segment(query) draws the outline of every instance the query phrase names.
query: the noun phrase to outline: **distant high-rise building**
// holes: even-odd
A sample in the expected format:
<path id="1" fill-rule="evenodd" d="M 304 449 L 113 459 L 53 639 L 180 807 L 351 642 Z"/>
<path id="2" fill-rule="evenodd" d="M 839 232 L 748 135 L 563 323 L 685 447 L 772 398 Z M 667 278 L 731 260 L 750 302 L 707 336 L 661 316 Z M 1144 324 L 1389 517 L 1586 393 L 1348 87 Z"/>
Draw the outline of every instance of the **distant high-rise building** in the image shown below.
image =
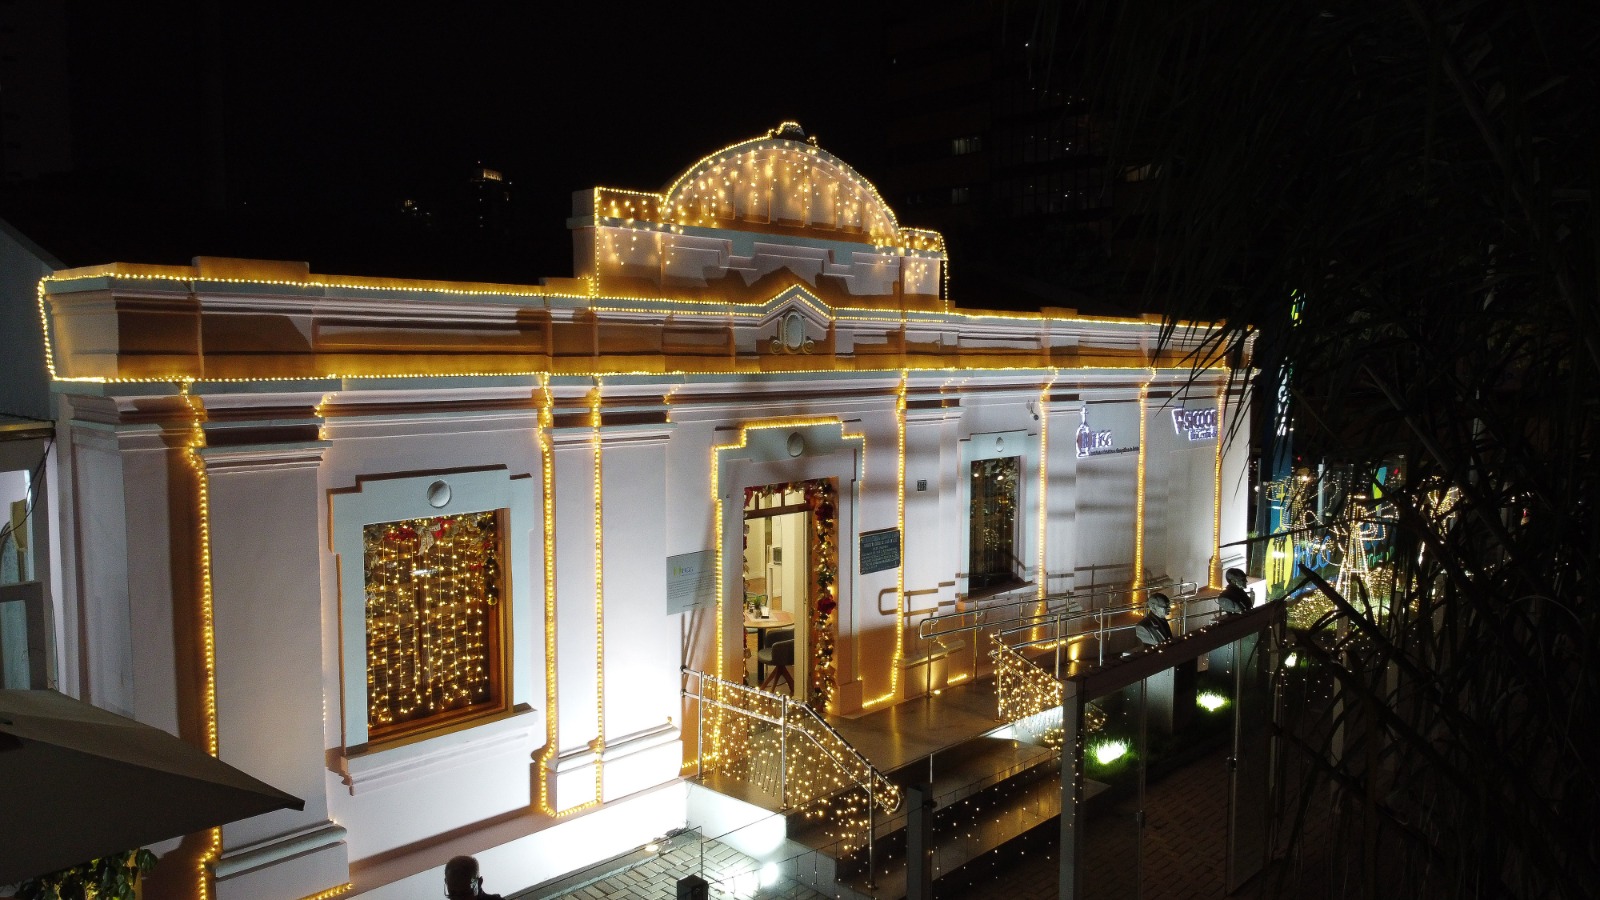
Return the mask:
<path id="1" fill-rule="evenodd" d="M 472 189 L 472 207 L 469 217 L 478 230 L 499 235 L 508 235 L 512 225 L 512 184 L 501 171 L 485 166 L 480 160 L 474 167 L 469 181 Z"/>
<path id="2" fill-rule="evenodd" d="M 1058 1 L 1028 0 L 929 8 L 892 26 L 888 35 L 887 144 L 880 188 L 908 221 L 942 230 L 961 266 L 952 277 L 1007 282 L 981 285 L 998 303 L 1011 294 L 1024 304 L 1076 302 L 1103 276 L 1105 229 L 1111 210 L 1102 137 L 1098 122 L 1091 116 L 1078 63 Z M 1075 295 L 1062 301 L 1063 288 Z"/>

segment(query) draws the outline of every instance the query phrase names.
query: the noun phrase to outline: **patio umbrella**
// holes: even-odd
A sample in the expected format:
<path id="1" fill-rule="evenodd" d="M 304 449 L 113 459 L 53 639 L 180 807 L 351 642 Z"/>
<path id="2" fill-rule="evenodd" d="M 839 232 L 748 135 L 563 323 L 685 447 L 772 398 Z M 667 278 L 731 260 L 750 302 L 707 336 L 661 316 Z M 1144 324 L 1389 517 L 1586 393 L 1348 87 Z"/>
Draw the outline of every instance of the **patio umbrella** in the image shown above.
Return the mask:
<path id="1" fill-rule="evenodd" d="M 49 690 L 0 690 L 0 831 L 0 886 L 102 857 L 282 808 L 303 809 L 303 801 L 270 786 L 167 733 Z"/>

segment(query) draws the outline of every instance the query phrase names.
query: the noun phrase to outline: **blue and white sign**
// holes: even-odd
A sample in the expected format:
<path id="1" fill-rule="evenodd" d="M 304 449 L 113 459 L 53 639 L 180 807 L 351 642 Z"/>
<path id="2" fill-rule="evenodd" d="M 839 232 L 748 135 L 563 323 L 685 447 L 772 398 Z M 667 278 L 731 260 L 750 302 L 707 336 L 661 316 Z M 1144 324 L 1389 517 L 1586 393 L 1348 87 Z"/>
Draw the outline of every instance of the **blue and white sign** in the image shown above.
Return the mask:
<path id="1" fill-rule="evenodd" d="M 1217 438 L 1218 411 L 1215 407 L 1199 409 L 1188 409 L 1180 407 L 1172 410 L 1173 421 L 1176 433 L 1192 442 L 1211 440 Z"/>

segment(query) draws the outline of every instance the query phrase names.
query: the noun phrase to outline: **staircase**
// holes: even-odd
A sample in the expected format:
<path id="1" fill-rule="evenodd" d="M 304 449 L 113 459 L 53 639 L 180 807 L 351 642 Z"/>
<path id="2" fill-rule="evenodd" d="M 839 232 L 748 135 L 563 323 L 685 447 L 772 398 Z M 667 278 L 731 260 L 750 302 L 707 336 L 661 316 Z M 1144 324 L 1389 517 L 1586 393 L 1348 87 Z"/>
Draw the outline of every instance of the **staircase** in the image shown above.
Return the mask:
<path id="1" fill-rule="evenodd" d="M 781 874 L 835 898 L 897 898 L 905 896 L 907 809 L 867 804 L 866 784 L 873 782 L 878 799 L 898 798 L 911 784 L 932 783 L 936 806 L 934 816 L 934 876 L 940 877 L 1041 826 L 1053 827 L 1060 810 L 1060 756 L 1047 742 L 1049 727 L 1029 729 L 995 721 L 994 681 L 985 679 L 955 687 L 933 701 L 918 699 L 901 705 L 896 744 L 914 743 L 928 731 L 904 712 L 918 704 L 951 700 L 951 693 L 965 692 L 969 709 L 981 704 L 986 714 L 958 740 L 914 748 L 928 751 L 912 758 L 880 751 L 872 758 L 889 760 L 894 767 L 877 774 L 883 781 L 843 779 L 834 792 L 788 784 L 789 804 L 783 803 L 779 758 L 795 766 L 793 753 L 775 754 L 771 749 L 784 714 L 748 717 L 741 738 L 746 760 L 703 775 L 691 785 L 691 824 L 758 859 L 779 861 Z M 871 724 L 837 723 L 872 752 Z M 826 760 L 814 752 L 799 763 L 803 768 L 821 766 Z M 802 735 L 789 738 L 790 746 L 808 743 Z M 885 710 L 868 715 L 890 717 L 894 711 Z M 936 710 L 924 714 L 943 721 Z"/>

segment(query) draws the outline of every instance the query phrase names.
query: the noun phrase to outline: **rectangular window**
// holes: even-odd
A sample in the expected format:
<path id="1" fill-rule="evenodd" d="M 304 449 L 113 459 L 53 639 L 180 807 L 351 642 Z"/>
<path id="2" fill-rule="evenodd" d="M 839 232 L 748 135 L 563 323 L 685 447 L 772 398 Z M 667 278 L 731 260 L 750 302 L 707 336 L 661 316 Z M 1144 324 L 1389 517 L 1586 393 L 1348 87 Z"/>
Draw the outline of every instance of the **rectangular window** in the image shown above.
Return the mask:
<path id="1" fill-rule="evenodd" d="M 1012 456 L 979 460 L 971 463 L 969 559 L 969 592 L 1021 583 L 1016 574 L 1021 563 L 1017 560 L 1021 457 Z"/>
<path id="2" fill-rule="evenodd" d="M 979 152 L 983 149 L 981 135 L 972 135 L 951 139 L 951 151 L 953 155 L 965 155 Z"/>
<path id="3" fill-rule="evenodd" d="M 368 525 L 363 528 L 367 681 L 368 740 L 380 740 L 504 708 L 502 633 L 507 590 L 501 535 L 504 510 L 408 519 Z"/>

